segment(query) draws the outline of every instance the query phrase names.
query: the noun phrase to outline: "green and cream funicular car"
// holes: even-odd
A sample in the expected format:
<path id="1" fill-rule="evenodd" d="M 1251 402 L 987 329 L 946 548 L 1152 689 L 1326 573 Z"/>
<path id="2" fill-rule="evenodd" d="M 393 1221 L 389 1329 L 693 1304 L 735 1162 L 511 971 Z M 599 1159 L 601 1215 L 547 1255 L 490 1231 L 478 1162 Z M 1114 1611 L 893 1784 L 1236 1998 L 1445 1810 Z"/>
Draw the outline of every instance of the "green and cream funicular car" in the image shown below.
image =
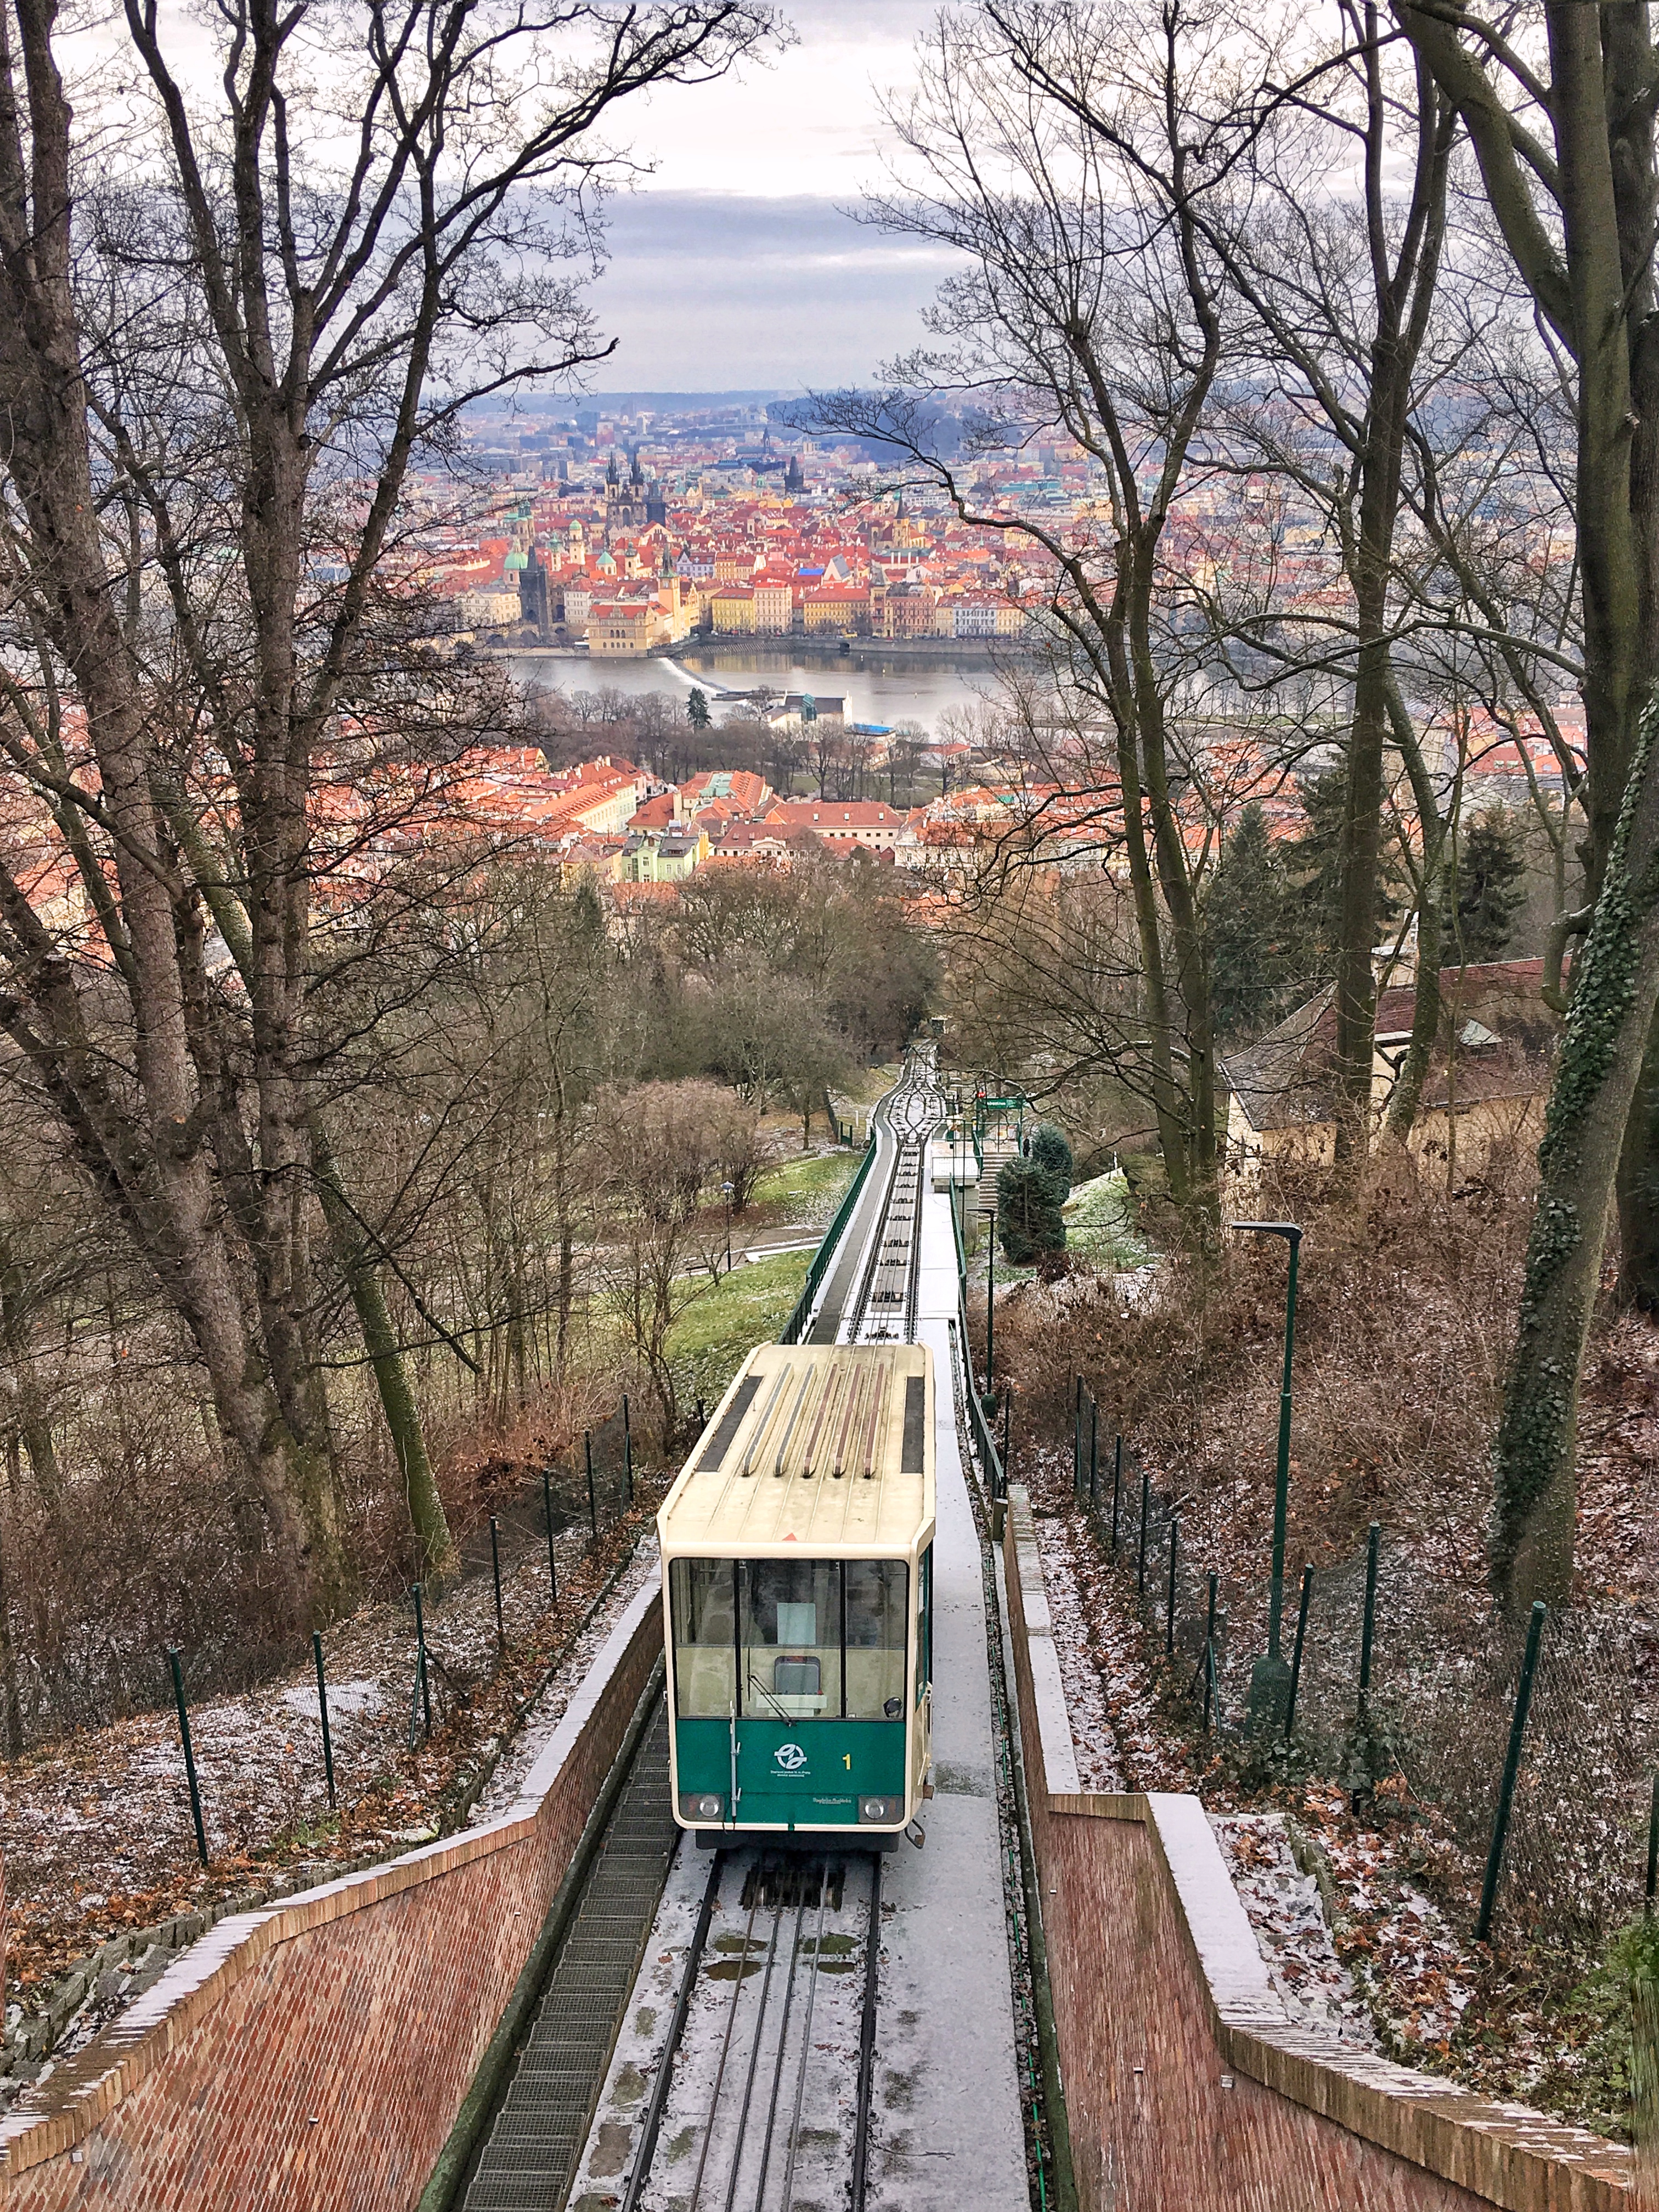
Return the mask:
<path id="1" fill-rule="evenodd" d="M 931 1354 L 923 1346 L 763 1346 L 750 1352 L 660 1509 L 675 1816 L 703 1844 L 834 1836 L 889 1849 L 915 1816 L 930 1771 L 933 1542 L 935 1525 L 934 1380 Z"/>

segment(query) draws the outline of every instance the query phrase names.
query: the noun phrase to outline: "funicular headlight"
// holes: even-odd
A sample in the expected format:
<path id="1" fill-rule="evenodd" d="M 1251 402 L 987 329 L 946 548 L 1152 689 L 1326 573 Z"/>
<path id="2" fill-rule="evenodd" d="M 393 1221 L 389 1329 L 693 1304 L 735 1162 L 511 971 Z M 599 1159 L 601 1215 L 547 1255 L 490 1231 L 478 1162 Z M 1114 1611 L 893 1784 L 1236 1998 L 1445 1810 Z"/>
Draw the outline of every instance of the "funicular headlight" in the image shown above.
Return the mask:
<path id="1" fill-rule="evenodd" d="M 900 1820 L 903 1815 L 903 1802 L 902 1798 L 891 1796 L 872 1796 L 860 1797 L 859 1803 L 859 1820 L 863 1824 L 890 1824 Z"/>
<path id="2" fill-rule="evenodd" d="M 707 1793 L 681 1793 L 679 1802 L 681 1817 L 686 1820 L 710 1821 L 721 1820 L 724 1809 L 723 1800 L 719 1795 Z"/>

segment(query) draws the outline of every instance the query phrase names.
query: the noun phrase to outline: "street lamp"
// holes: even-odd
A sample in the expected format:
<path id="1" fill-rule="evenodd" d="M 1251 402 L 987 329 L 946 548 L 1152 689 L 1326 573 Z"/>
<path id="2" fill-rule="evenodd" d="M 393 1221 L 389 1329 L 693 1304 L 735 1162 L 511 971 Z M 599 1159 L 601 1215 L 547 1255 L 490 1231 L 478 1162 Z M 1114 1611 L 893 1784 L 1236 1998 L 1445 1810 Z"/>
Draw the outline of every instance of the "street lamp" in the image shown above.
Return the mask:
<path id="1" fill-rule="evenodd" d="M 731 1200 L 735 1188 L 730 1181 L 722 1182 L 721 1191 L 725 1205 L 726 1222 L 726 1271 L 728 1277 L 732 1268 L 731 1242 Z"/>
<path id="2" fill-rule="evenodd" d="M 1289 1249 L 1283 1361 L 1274 1501 L 1267 1653 L 1254 1672 L 1251 1693 L 1252 1713 L 1263 1724 L 1288 1693 L 1289 1669 L 1280 1656 L 1292 1405 L 1292 1364 L 1301 1225 L 1285 1222 L 1235 1221 L 1226 1226 L 1242 1232 L 1282 1237 Z"/>

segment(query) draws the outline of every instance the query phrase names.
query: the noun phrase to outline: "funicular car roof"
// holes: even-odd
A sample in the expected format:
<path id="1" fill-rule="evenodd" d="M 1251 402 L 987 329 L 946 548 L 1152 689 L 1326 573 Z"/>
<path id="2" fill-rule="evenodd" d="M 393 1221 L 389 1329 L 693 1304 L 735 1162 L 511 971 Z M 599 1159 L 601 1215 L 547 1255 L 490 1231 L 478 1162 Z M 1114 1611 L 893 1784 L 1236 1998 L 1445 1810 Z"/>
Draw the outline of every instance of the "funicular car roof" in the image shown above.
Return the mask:
<path id="1" fill-rule="evenodd" d="M 800 1547 L 804 1555 L 860 1557 L 908 1553 L 932 1527 L 935 1513 L 930 1352 L 918 1344 L 806 1346 L 768 1344 L 750 1353 L 659 1511 L 659 1529 L 664 1556 L 764 1556 Z M 921 1444 L 906 1445 L 907 1387 L 914 1377 L 924 1383 Z"/>

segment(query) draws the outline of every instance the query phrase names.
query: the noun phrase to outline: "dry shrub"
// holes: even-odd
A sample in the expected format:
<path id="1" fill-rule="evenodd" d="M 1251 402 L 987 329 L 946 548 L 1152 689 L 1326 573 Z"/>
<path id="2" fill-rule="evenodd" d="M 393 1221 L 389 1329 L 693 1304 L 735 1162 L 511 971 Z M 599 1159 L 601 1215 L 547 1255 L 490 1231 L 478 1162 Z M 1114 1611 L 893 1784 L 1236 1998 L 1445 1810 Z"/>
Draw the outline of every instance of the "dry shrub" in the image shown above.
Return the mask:
<path id="1" fill-rule="evenodd" d="M 199 1377 L 161 1329 L 134 1334 L 132 1358 L 112 1379 L 106 1368 L 84 1379 L 73 1422 L 63 1433 L 61 1490 L 48 1498 L 20 1466 L 0 1504 L 0 1556 L 22 1740 L 31 1745 L 166 1703 L 171 1694 L 165 1650 L 180 1646 L 191 1698 L 246 1691 L 305 1660 L 306 1632 L 294 1623 L 257 1502 L 234 1491 L 204 1421 Z M 556 1526 L 587 1516 L 582 1432 L 593 1431 L 599 1504 L 608 1517 L 624 1503 L 618 1376 L 597 1361 L 533 1395 L 505 1421 L 489 1407 L 430 1414 L 426 1428 L 462 1575 L 489 1570 L 488 1518 L 501 1516 L 505 1561 L 544 1540 L 541 1474 L 550 1467 Z M 399 1595 L 418 1570 L 402 1486 L 366 1370 L 356 1370 L 331 1389 L 331 1435 L 343 1482 L 349 1549 L 362 1600 Z"/>
<path id="2" fill-rule="evenodd" d="M 1394 1155 L 1376 1168 L 1358 1206 L 1316 1172 L 1285 1176 L 1251 1197 L 1251 1214 L 1303 1223 L 1285 1628 L 1289 1641 L 1302 1564 L 1316 1568 L 1297 1711 L 1297 1748 L 1316 1771 L 1362 1793 L 1391 1776 L 1389 1805 L 1420 1814 L 1440 1855 L 1436 1887 L 1455 1911 L 1473 1915 L 1517 1686 L 1522 1632 L 1495 1617 L 1486 1575 L 1492 1449 L 1531 1215 L 1527 1159 L 1500 1153 L 1449 1193 L 1442 1165 Z M 1218 1660 L 1225 1711 L 1239 1717 L 1265 1632 L 1286 1260 L 1282 1242 L 1227 1235 L 1217 1249 L 1176 1243 L 1152 1276 L 1023 1286 L 998 1306 L 999 1369 L 1014 1382 L 1016 1432 L 1048 1449 L 1016 1460 L 1049 1510 L 1066 1508 L 1076 1376 L 1101 1400 L 1103 1471 L 1120 1425 L 1133 1457 L 1122 1513 L 1126 1557 L 1137 1553 L 1140 1459 L 1150 1471 L 1148 1589 L 1143 1611 L 1161 1650 L 1169 1523 L 1180 1517 L 1175 1630 L 1179 1668 L 1202 1652 L 1208 1571 L 1219 1575 Z M 1585 1380 L 1579 1586 L 1574 1606 L 1548 1621 L 1501 1892 L 1500 1929 L 1547 1928 L 1567 1957 L 1583 1958 L 1639 1904 L 1644 1813 L 1659 1735 L 1653 1699 L 1652 1501 L 1659 1456 L 1659 1331 L 1629 1315 L 1602 1328 Z M 1382 1528 L 1371 1694 L 1364 1727 L 1357 1700 L 1368 1522 Z"/>
<path id="3" fill-rule="evenodd" d="M 18 1485 L 9 1498 L 3 1528 L 9 1619 L 25 1740 L 40 1741 L 158 1703 L 168 1696 L 166 1646 L 185 1646 L 217 1686 L 245 1687 L 286 1660 L 291 1638 L 285 1624 L 286 1586 L 260 1543 L 258 1510 L 230 1495 L 198 1419 L 181 1418 L 178 1377 L 160 1370 L 125 1378 L 118 1402 L 95 1394 L 84 1404 L 76 1426 L 73 1473 L 55 1500 Z"/>
<path id="4" fill-rule="evenodd" d="M 1346 1204 L 1327 1175 L 1281 1173 L 1251 1198 L 1252 1214 L 1303 1223 L 1292 1447 L 1291 1557 L 1318 1563 L 1349 1557 L 1372 1518 L 1428 1546 L 1447 1569 L 1481 1575 L 1489 1484 L 1487 1457 L 1510 1340 L 1531 1203 L 1508 1162 L 1455 1194 L 1403 1155 L 1375 1177 L 1362 1209 Z M 1286 1261 L 1283 1241 L 1228 1233 L 1207 1250 L 1189 1235 L 1167 1249 L 1156 1273 L 1109 1278 L 1079 1272 L 1055 1285 L 1024 1285 L 998 1303 L 999 1365 L 1014 1380 L 1016 1425 L 1068 1454 L 1076 1376 L 1099 1401 L 1103 1432 L 1122 1431 L 1182 1502 L 1183 1528 L 1194 1543 L 1231 1554 L 1250 1546 L 1268 1524 L 1278 1425 Z"/>

